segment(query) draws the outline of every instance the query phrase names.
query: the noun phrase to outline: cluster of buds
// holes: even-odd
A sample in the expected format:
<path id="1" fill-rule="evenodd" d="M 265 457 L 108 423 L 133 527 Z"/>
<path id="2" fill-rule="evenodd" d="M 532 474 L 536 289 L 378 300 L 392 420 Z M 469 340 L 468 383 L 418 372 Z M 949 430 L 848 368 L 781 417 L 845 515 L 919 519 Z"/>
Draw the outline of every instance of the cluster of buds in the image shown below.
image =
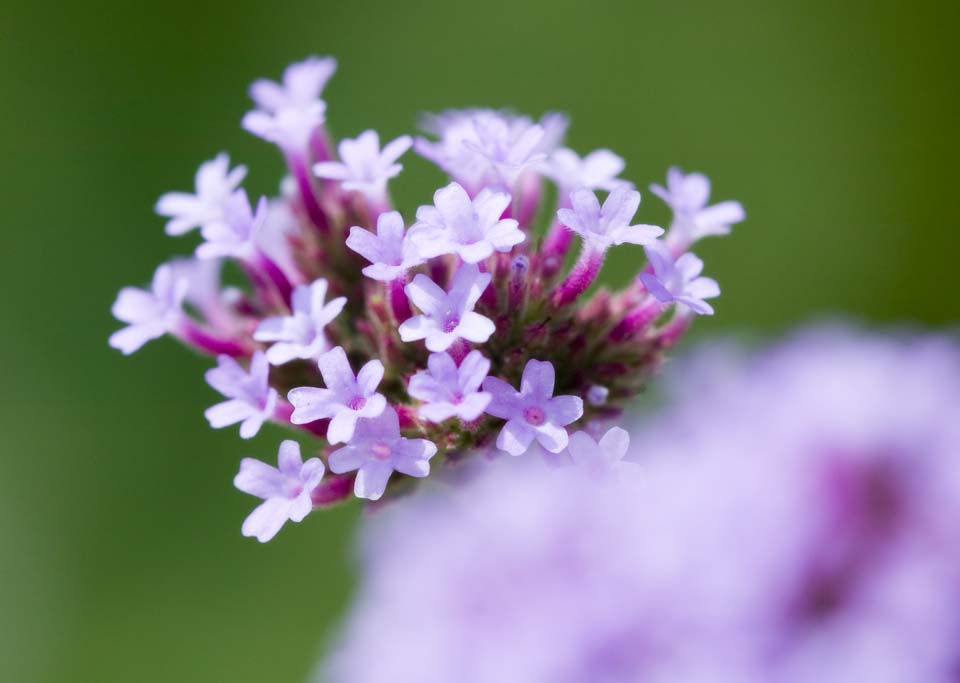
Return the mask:
<path id="1" fill-rule="evenodd" d="M 523 454 L 536 443 L 553 454 L 567 451 L 571 432 L 595 419 L 613 416 L 640 391 L 665 352 L 682 336 L 694 316 L 714 312 L 706 300 L 720 294 L 716 281 L 701 276 L 702 262 L 687 250 L 701 237 L 725 233 L 745 216 L 736 201 L 708 207 L 709 183 L 703 175 L 670 170 L 666 187 L 651 187 L 674 211 L 671 229 L 632 224 L 641 194 L 619 177 L 625 162 L 607 149 L 580 156 L 561 145 L 567 118 L 551 113 L 538 120 L 492 110 L 457 110 L 429 118 L 424 127 L 433 138 L 401 137 L 384 145 L 372 129 L 334 146 L 326 130 L 322 91 L 337 67 L 333 58 L 311 58 L 287 67 L 281 83 L 258 79 L 249 92 L 257 107 L 242 118 L 244 129 L 280 147 L 290 171 L 277 198 L 251 201 L 240 185 L 247 171 L 222 154 L 200 166 L 194 193 L 167 193 L 156 204 L 171 236 L 199 229 L 202 239 L 193 256 L 160 265 L 149 289 L 124 288 L 112 313 L 128 326 L 112 335 L 109 343 L 126 354 L 167 333 L 218 362 L 205 378 L 226 399 L 205 412 L 214 429 L 240 423 L 240 437 L 252 438 L 266 420 L 292 426 L 319 440 L 317 456 L 303 461 L 296 441 L 282 443 L 277 468 L 252 459 L 243 460 L 235 485 L 265 500 L 244 523 L 243 533 L 268 541 L 287 520 L 299 521 L 313 509 L 355 495 L 372 501 L 429 474 L 431 464 L 453 462 L 475 453 Z M 451 176 L 409 223 L 392 205 L 386 184 L 403 169 L 398 160 L 411 148 Z M 619 293 L 593 287 L 609 248 L 628 243 L 645 247 L 648 265 Z M 242 287 L 224 287 L 219 274 L 227 261 L 239 266 L 249 283 Z M 579 258 L 571 254 L 575 234 L 581 238 Z M 545 205 L 556 187 L 556 211 Z"/>

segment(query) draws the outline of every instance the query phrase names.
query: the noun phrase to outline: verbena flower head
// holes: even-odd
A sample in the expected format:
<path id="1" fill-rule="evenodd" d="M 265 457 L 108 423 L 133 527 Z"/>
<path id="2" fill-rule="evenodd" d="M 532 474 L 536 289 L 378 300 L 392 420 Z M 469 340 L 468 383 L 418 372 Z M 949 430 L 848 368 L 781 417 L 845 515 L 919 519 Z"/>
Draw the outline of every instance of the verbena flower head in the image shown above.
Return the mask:
<path id="1" fill-rule="evenodd" d="M 746 362 L 711 352 L 706 362 L 692 362 L 681 375 L 673 406 L 635 426 L 632 445 L 616 431 L 602 437 L 609 450 L 593 450 L 593 437 L 573 435 L 569 448 L 574 457 L 627 453 L 636 476 L 610 478 L 586 467 L 547 468 L 528 458 L 489 464 L 461 489 L 439 488 L 407 499 L 369 520 L 363 547 L 364 578 L 352 614 L 323 671 L 325 682 L 370 683 L 395 680 L 521 683 L 656 681 L 847 683 L 862 681 L 955 681 L 960 653 L 960 466 L 960 346 L 953 340 L 920 337 L 878 338 L 847 331 L 827 330 L 806 334 Z"/>
<path id="2" fill-rule="evenodd" d="M 571 433 L 588 428 L 599 418 L 613 418 L 648 382 L 669 349 L 683 336 L 693 317 L 691 287 L 641 263 L 641 245 L 650 247 L 662 229 L 633 222 L 641 197 L 621 175 L 625 164 L 613 151 L 599 150 L 582 157 L 561 145 L 568 122 L 563 115 L 547 114 L 538 119 L 491 109 L 453 110 L 428 119 L 428 137 L 416 138 L 407 164 L 435 162 L 449 177 L 410 207 L 393 207 L 387 184 L 402 170 L 399 159 L 411 143 L 406 135 L 384 144 L 370 121 L 361 121 L 339 145 L 326 130 L 324 90 L 337 65 L 332 58 L 311 58 L 288 67 L 280 81 L 257 80 L 250 91 L 255 107 L 243 117 L 243 128 L 277 146 L 288 168 L 277 196 L 253 199 L 240 186 L 245 172 L 222 155 L 200 167 L 195 195 L 165 194 L 158 206 L 175 235 L 200 227 L 202 239 L 193 257 L 161 266 L 149 290 L 122 289 L 113 313 L 129 326 L 113 335 L 109 343 L 127 353 L 166 333 L 218 361 L 212 379 L 229 404 L 208 413 L 216 427 L 238 420 L 246 437 L 265 419 L 300 433 L 314 455 L 327 463 L 337 450 L 339 463 L 310 496 L 315 507 L 333 503 L 356 489 L 364 498 L 389 497 L 432 470 L 455 467 L 475 455 L 522 454 L 527 450 L 564 451 Z M 650 288 L 636 279 L 618 292 L 595 286 L 606 250 L 633 249 L 639 271 L 659 277 L 663 288 Z M 225 287 L 219 277 L 222 268 L 245 279 Z M 579 240 L 583 254 L 571 268 L 565 266 Z M 680 268 L 683 249 L 671 252 Z"/>

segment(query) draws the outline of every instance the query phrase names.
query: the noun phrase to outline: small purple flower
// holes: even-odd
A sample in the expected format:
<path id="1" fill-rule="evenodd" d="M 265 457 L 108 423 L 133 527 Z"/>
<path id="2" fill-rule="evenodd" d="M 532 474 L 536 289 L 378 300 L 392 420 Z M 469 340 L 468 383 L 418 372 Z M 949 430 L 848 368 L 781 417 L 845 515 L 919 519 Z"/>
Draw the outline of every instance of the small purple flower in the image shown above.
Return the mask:
<path id="1" fill-rule="evenodd" d="M 413 145 L 411 136 L 402 136 L 387 144 L 381 151 L 379 137 L 376 131 L 369 130 L 362 133 L 355 139 L 343 139 L 338 146 L 340 161 L 327 161 L 318 163 L 313 166 L 314 174 L 322 178 L 341 181 L 343 189 L 350 191 L 357 191 L 373 199 L 379 199 L 386 194 L 387 181 L 399 174 L 403 167 L 396 161 Z"/>
<path id="2" fill-rule="evenodd" d="M 593 191 L 584 189 L 576 190 L 570 194 L 572 209 L 560 208 L 557 213 L 560 222 L 574 232 L 580 235 L 589 248 L 598 252 L 604 252 L 612 246 L 627 243 L 642 245 L 652 244 L 658 236 L 663 235 L 663 229 L 657 226 L 640 224 L 631 226 L 630 223 L 639 206 L 641 198 L 639 192 L 625 187 L 619 187 L 610 192 L 602 207 Z"/>
<path id="3" fill-rule="evenodd" d="M 205 377 L 208 384 L 230 400 L 212 406 L 204 412 L 212 428 L 217 429 L 241 422 L 240 433 L 241 438 L 248 439 L 256 435 L 265 421 L 273 417 L 278 399 L 278 392 L 268 385 L 269 364 L 265 355 L 258 350 L 252 357 L 249 373 L 234 359 L 225 355 L 218 356 L 218 366 L 207 371 Z"/>
<path id="4" fill-rule="evenodd" d="M 201 164 L 195 176 L 195 193 L 169 192 L 160 197 L 156 205 L 156 212 L 160 215 L 170 218 L 165 228 L 167 234 L 173 236 L 182 235 L 194 229 L 212 223 L 222 221 L 224 216 L 224 204 L 242 181 L 247 172 L 246 167 L 242 165 L 230 170 L 229 156 L 225 153 L 220 153 L 213 159 Z"/>
<path id="5" fill-rule="evenodd" d="M 242 534 L 246 537 L 254 537 L 263 544 L 272 539 L 287 521 L 301 522 L 313 508 L 311 494 L 321 482 L 325 469 L 321 460 L 315 457 L 302 462 L 299 443 L 286 439 L 280 445 L 278 455 L 278 467 L 273 467 L 253 458 L 244 458 L 241 462 L 240 469 L 234 480 L 234 487 L 264 500 L 246 519 L 242 526 Z"/>
<path id="6" fill-rule="evenodd" d="M 409 298 L 423 313 L 400 324 L 399 333 L 404 343 L 425 339 L 427 348 L 432 352 L 446 352 L 459 338 L 475 343 L 485 343 L 496 329 L 492 321 L 473 310 L 481 295 L 491 281 L 490 273 L 481 273 L 476 265 L 463 264 L 454 277 L 449 294 L 424 275 L 418 274 L 405 290 Z"/>
<path id="7" fill-rule="evenodd" d="M 598 442 L 585 432 L 576 432 L 570 437 L 568 451 L 577 466 L 595 469 L 608 469 L 623 464 L 623 460 L 629 449 L 630 440 L 628 432 L 621 428 L 613 427 Z"/>
<path id="8" fill-rule="evenodd" d="M 429 459 L 438 452 L 434 443 L 424 439 L 407 439 L 400 436 L 398 415 L 393 408 L 388 407 L 376 418 L 359 420 L 355 432 L 347 445 L 331 454 L 329 460 L 331 471 L 339 474 L 357 470 L 354 492 L 357 497 L 377 501 L 384 493 L 388 480 L 394 471 L 414 477 L 421 478 L 428 476 L 430 470 Z"/>
<path id="9" fill-rule="evenodd" d="M 553 396 L 555 381 L 555 371 L 552 363 L 529 360 L 524 370 L 519 393 L 507 383 L 497 377 L 488 377 L 483 383 L 483 389 L 493 395 L 492 401 L 485 411 L 491 415 L 508 421 L 497 438 L 497 447 L 515 456 L 520 455 L 527 451 L 535 438 L 549 452 L 558 453 L 568 446 L 569 438 L 565 427 L 583 417 L 583 400 L 574 396 Z"/>
<path id="10" fill-rule="evenodd" d="M 623 170 L 626 164 L 623 159 L 609 150 L 601 149 L 590 153 L 581 159 L 572 149 L 561 148 L 554 151 L 547 160 L 541 163 L 539 167 L 542 173 L 555 182 L 564 194 L 576 189 L 599 190 L 612 191 L 620 187 L 632 188 L 632 184 L 617 177 Z"/>
<path id="11" fill-rule="evenodd" d="M 111 311 L 115 318 L 129 325 L 112 334 L 109 339 L 109 345 L 127 355 L 133 353 L 149 341 L 160 337 L 175 330 L 184 317 L 182 307 L 189 284 L 186 278 L 176 275 L 172 266 L 164 263 L 155 271 L 149 291 L 140 288 L 128 287 L 121 289 Z"/>
<path id="12" fill-rule="evenodd" d="M 392 211 L 380 214 L 377 220 L 377 235 L 359 226 L 352 227 L 346 242 L 348 247 L 368 260 L 372 264 L 363 269 L 363 274 L 372 279 L 388 283 L 404 276 L 409 269 L 422 264 L 424 260 L 411 240 L 405 237 L 405 225 L 399 212 Z"/>
<path id="13" fill-rule="evenodd" d="M 346 297 L 339 297 L 327 303 L 328 282 L 321 277 L 309 285 L 299 285 L 292 292 L 292 315 L 268 317 L 261 322 L 252 336 L 258 342 L 274 342 L 265 354 L 271 365 L 282 365 L 296 359 L 315 359 L 330 349 L 330 344 L 323 330 L 340 314 L 347 302 Z"/>
<path id="14" fill-rule="evenodd" d="M 419 372 L 411 378 L 408 388 L 409 396 L 424 402 L 418 411 L 421 418 L 434 423 L 440 423 L 455 416 L 466 422 L 470 422 L 480 417 L 490 403 L 492 396 L 479 390 L 490 369 L 491 362 L 475 349 L 465 357 L 458 368 L 452 357 L 445 353 L 432 354 L 428 360 L 428 372 Z"/>
<path id="15" fill-rule="evenodd" d="M 685 306 L 698 315 L 712 315 L 715 309 L 703 299 L 717 297 L 720 293 L 719 285 L 714 279 L 700 276 L 703 268 L 703 261 L 691 253 L 684 253 L 674 262 L 667 247 L 663 243 L 657 242 L 645 248 L 647 257 L 655 273 L 644 272 L 639 275 L 639 279 L 654 298 L 663 303 L 675 302 Z"/>
<path id="16" fill-rule="evenodd" d="M 730 234 L 732 225 L 745 220 L 745 213 L 741 203 L 734 201 L 726 201 L 707 208 L 710 191 L 710 181 L 705 175 L 698 173 L 684 174 L 679 168 L 673 167 L 668 171 L 666 188 L 656 184 L 651 185 L 651 191 L 665 201 L 674 212 L 674 221 L 667 239 L 671 247 L 677 247 L 681 252 L 703 237 Z"/>
<path id="17" fill-rule="evenodd" d="M 376 390 L 384 376 L 384 365 L 378 360 L 370 360 L 355 377 L 343 347 L 337 347 L 320 357 L 318 363 L 326 388 L 302 387 L 291 389 L 287 398 L 295 408 L 289 420 L 294 424 L 305 424 L 321 419 L 331 418 L 327 433 L 327 440 L 332 444 L 348 442 L 353 438 L 357 421 L 361 418 L 371 418 L 379 416 L 387 406 L 386 398 Z"/>
<path id="18" fill-rule="evenodd" d="M 595 407 L 601 407 L 606 404 L 610 393 L 609 388 L 601 385 L 592 385 L 587 392 L 587 400 L 589 404 Z"/>
<path id="19" fill-rule="evenodd" d="M 223 219 L 203 225 L 201 233 L 205 241 L 196 248 L 196 256 L 202 259 L 230 257 L 242 260 L 248 260 L 256 250 L 256 241 L 268 215 L 268 201 L 266 197 L 261 197 L 254 212 L 245 191 L 241 189 L 232 194 L 224 205 Z"/>
<path id="20" fill-rule="evenodd" d="M 421 206 L 417 212 L 417 223 L 411 228 L 409 239 L 415 243 L 419 252 L 426 258 L 452 253 L 457 254 L 466 263 L 479 263 L 496 252 L 507 253 L 526 239 L 525 233 L 520 229 L 516 220 L 500 218 L 512 200 L 509 194 L 484 189 L 472 200 L 463 187 L 455 182 L 434 193 L 434 206 Z"/>
<path id="21" fill-rule="evenodd" d="M 290 64 L 284 71 L 282 84 L 266 79 L 258 79 L 250 87 L 250 96 L 261 110 L 268 112 L 275 112 L 286 107 L 300 107 L 307 106 L 319 99 L 327 83 L 337 69 L 337 60 L 332 57 L 318 57 L 312 56 L 301 62 Z"/>
<path id="22" fill-rule="evenodd" d="M 254 135 L 279 146 L 283 150 L 290 153 L 301 153 L 307 148 L 312 133 L 324 124 L 326 107 L 323 101 L 317 100 L 303 106 L 285 106 L 273 112 L 269 112 L 257 110 L 249 112 L 243 117 L 242 127 Z"/>

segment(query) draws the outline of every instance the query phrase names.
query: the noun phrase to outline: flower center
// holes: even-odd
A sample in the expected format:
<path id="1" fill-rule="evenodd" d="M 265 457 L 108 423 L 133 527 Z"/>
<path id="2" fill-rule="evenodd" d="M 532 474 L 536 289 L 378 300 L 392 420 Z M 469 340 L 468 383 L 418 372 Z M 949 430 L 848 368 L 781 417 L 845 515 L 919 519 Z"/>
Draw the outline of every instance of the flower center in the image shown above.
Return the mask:
<path id="1" fill-rule="evenodd" d="M 451 401 L 454 405 L 458 405 L 462 403 L 464 399 L 462 392 L 455 392 L 451 397 Z"/>
<path id="2" fill-rule="evenodd" d="M 457 315 L 452 315 L 444 320 L 442 327 L 443 333 L 451 333 L 455 331 L 460 324 L 460 319 Z"/>
<path id="3" fill-rule="evenodd" d="M 534 426 L 542 426 L 546 421 L 546 416 L 544 411 L 542 408 L 533 406 L 525 408 L 523 412 L 524 417 L 528 423 Z"/>
<path id="4" fill-rule="evenodd" d="M 390 444 L 383 441 L 375 441 L 371 447 L 370 451 L 373 458 L 380 461 L 385 461 L 390 458 L 392 451 Z"/>
<path id="5" fill-rule="evenodd" d="M 365 406 L 367 401 L 365 397 L 361 396 L 356 396 L 351 398 L 347 405 L 351 410 L 356 411 L 362 410 Z"/>

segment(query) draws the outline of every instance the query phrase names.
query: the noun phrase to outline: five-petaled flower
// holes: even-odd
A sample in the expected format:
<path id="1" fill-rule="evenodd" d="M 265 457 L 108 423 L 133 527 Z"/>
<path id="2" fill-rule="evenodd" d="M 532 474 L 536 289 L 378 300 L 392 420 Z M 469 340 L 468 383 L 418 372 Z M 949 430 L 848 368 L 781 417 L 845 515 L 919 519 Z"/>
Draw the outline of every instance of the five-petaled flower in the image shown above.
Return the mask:
<path id="1" fill-rule="evenodd" d="M 472 200 L 464 188 L 455 181 L 435 192 L 433 206 L 421 206 L 417 211 L 417 222 L 412 226 L 409 236 L 422 256 L 429 258 L 452 253 L 458 255 L 464 262 L 474 264 L 484 260 L 496 252 L 507 253 L 525 240 L 526 234 L 519 228 L 517 220 L 501 218 L 512 200 L 509 194 L 484 189 Z"/>
<path id="2" fill-rule="evenodd" d="M 318 364 L 326 388 L 300 387 L 292 389 L 287 396 L 294 409 L 289 421 L 295 424 L 305 424 L 322 419 L 330 419 L 326 437 L 330 444 L 349 442 L 353 438 L 358 419 L 378 417 L 387 407 L 386 398 L 376 391 L 384 375 L 384 365 L 378 360 L 372 360 L 365 364 L 355 377 L 343 347 L 337 347 L 319 357 Z"/>
<path id="3" fill-rule="evenodd" d="M 623 460 L 629 449 L 630 438 L 628 432 L 618 427 L 612 427 L 598 442 L 589 435 L 582 431 L 574 433 L 569 439 L 568 452 L 576 465 L 597 470 L 610 469 L 624 464 Z"/>
<path id="4" fill-rule="evenodd" d="M 406 475 L 419 478 L 426 477 L 430 471 L 429 459 L 438 452 L 435 444 L 425 439 L 409 439 L 401 436 L 398 415 L 394 409 L 387 407 L 378 417 L 360 420 L 353 436 L 345 447 L 333 452 L 329 458 L 330 470 L 338 474 L 357 470 L 354 492 L 357 497 L 377 501 L 383 494 L 391 474 L 396 471 Z"/>
<path id="5" fill-rule="evenodd" d="M 241 165 L 230 171 L 229 156 L 225 153 L 220 153 L 213 159 L 201 164 L 195 176 L 195 193 L 171 192 L 162 195 L 157 202 L 155 211 L 160 215 L 170 218 L 165 227 L 166 233 L 172 236 L 182 235 L 196 228 L 224 220 L 224 204 L 242 181 L 247 171 L 246 167 Z"/>
<path id="6" fill-rule="evenodd" d="M 552 363 L 529 360 L 522 375 L 520 392 L 500 378 L 488 377 L 483 383 L 483 388 L 493 396 L 486 410 L 488 414 L 507 420 L 497 439 L 497 447 L 515 456 L 525 453 L 535 439 L 547 450 L 553 453 L 559 453 L 568 446 L 569 437 L 565 427 L 583 417 L 583 402 L 581 398 L 567 395 L 554 397 L 555 371 Z"/>
<path id="7" fill-rule="evenodd" d="M 331 348 L 324 330 L 342 311 L 347 302 L 346 297 L 339 297 L 327 302 L 328 282 L 321 277 L 309 285 L 299 285 L 292 292 L 292 314 L 288 316 L 274 316 L 263 319 L 252 336 L 257 342 L 273 342 L 265 355 L 272 365 L 282 365 L 295 359 L 316 359 Z"/>
<path id="8" fill-rule="evenodd" d="M 705 175 L 698 173 L 684 174 L 679 168 L 673 167 L 668 171 L 666 188 L 657 184 L 651 184 L 651 191 L 666 202 L 674 212 L 674 220 L 669 233 L 666 239 L 671 248 L 681 252 L 703 237 L 729 234 L 732 225 L 745 220 L 745 211 L 738 201 L 726 201 L 707 207 L 710 193 L 710 181 Z"/>
<path id="9" fill-rule="evenodd" d="M 641 198 L 640 193 L 634 190 L 620 186 L 611 191 L 601 206 L 594 192 L 584 189 L 575 190 L 570 195 L 572 209 L 562 208 L 557 211 L 558 218 L 562 224 L 581 236 L 587 247 L 596 252 L 604 252 L 612 246 L 627 243 L 642 245 L 652 244 L 658 236 L 663 235 L 663 229 L 657 226 L 643 224 L 629 225 L 639 206 Z"/>
<path id="10" fill-rule="evenodd" d="M 225 355 L 218 356 L 218 366 L 207 371 L 205 377 L 208 384 L 228 399 L 207 409 L 204 413 L 212 428 L 217 429 L 240 422 L 240 438 L 249 439 L 256 435 L 265 421 L 271 419 L 275 413 L 278 397 L 277 391 L 269 386 L 269 364 L 265 355 L 257 350 L 251 360 L 248 372 L 234 359 Z"/>
<path id="11" fill-rule="evenodd" d="M 348 247 L 371 263 L 361 271 L 366 276 L 377 281 L 388 282 L 401 278 L 412 268 L 424 262 L 413 242 L 406 236 L 404 222 L 399 212 L 392 211 L 379 214 L 377 221 L 377 234 L 358 226 L 353 226 L 346 241 Z"/>
<path id="12" fill-rule="evenodd" d="M 562 195 L 576 189 L 612 191 L 619 187 L 627 187 L 632 189 L 632 184 L 617 177 L 623 170 L 626 164 L 623 159 L 608 149 L 595 150 L 582 158 L 569 148 L 559 148 L 552 153 L 549 158 L 540 164 L 541 171 L 556 183 Z"/>
<path id="13" fill-rule="evenodd" d="M 402 323 L 399 328 L 400 337 L 405 342 L 425 340 L 427 349 L 433 352 L 446 352 L 459 338 L 476 343 L 485 343 L 495 331 L 493 321 L 473 311 L 474 307 L 492 279 L 490 273 L 481 273 L 476 265 L 464 264 L 459 269 L 453 279 L 450 291 L 446 292 L 426 276 L 419 273 L 405 289 L 408 296 L 422 313 Z"/>
<path id="14" fill-rule="evenodd" d="M 326 161 L 317 163 L 313 167 L 314 174 L 321 178 L 340 181 L 344 190 L 359 192 L 371 199 L 380 201 L 386 193 L 387 181 L 399 174 L 403 167 L 396 161 L 412 146 L 412 138 L 406 135 L 399 137 L 381 148 L 378 133 L 373 130 L 367 130 L 354 139 L 343 139 L 338 146 L 340 161 Z"/>
<path id="15" fill-rule="evenodd" d="M 479 390 L 490 369 L 491 362 L 475 349 L 467 355 L 458 366 L 448 353 L 432 354 L 428 360 L 428 371 L 418 373 L 411 378 L 408 387 L 409 396 L 424 402 L 418 411 L 421 418 L 434 423 L 440 423 L 455 416 L 468 423 L 480 417 L 491 401 L 491 394 Z"/>
<path id="16" fill-rule="evenodd" d="M 247 537 L 256 537 L 262 544 L 273 538 L 286 521 L 301 522 L 313 508 L 311 494 L 321 483 L 325 470 L 322 460 L 315 457 L 302 462 L 299 443 L 286 439 L 280 445 L 278 455 L 278 467 L 274 467 L 253 458 L 244 458 L 241 462 L 240 469 L 234 480 L 235 488 L 265 500 L 246 519 L 242 526 L 242 534 Z"/>
<path id="17" fill-rule="evenodd" d="M 289 65 L 284 72 L 281 84 L 268 79 L 258 79 L 250 86 L 250 96 L 261 110 L 268 112 L 275 112 L 286 107 L 304 107 L 318 101 L 328 81 L 335 73 L 337 66 L 336 58 L 331 57 L 310 57 L 305 60 Z"/>
<path id="18" fill-rule="evenodd" d="M 653 268 L 653 273 L 643 272 L 638 276 L 644 286 L 657 301 L 664 303 L 674 302 L 684 306 L 697 314 L 712 315 L 715 309 L 703 299 L 717 297 L 720 293 L 719 285 L 714 279 L 700 276 L 704 265 L 702 260 L 690 252 L 682 254 L 675 262 L 672 257 L 669 248 L 661 242 L 646 247 L 646 253 L 649 261 Z"/>
<path id="19" fill-rule="evenodd" d="M 147 342 L 176 330 L 179 324 L 184 318 L 182 307 L 188 288 L 187 278 L 177 276 L 172 266 L 163 263 L 155 272 L 149 291 L 140 288 L 128 287 L 121 289 L 111 310 L 113 315 L 128 326 L 112 334 L 109 339 L 109 345 L 128 355 L 139 349 Z"/>

